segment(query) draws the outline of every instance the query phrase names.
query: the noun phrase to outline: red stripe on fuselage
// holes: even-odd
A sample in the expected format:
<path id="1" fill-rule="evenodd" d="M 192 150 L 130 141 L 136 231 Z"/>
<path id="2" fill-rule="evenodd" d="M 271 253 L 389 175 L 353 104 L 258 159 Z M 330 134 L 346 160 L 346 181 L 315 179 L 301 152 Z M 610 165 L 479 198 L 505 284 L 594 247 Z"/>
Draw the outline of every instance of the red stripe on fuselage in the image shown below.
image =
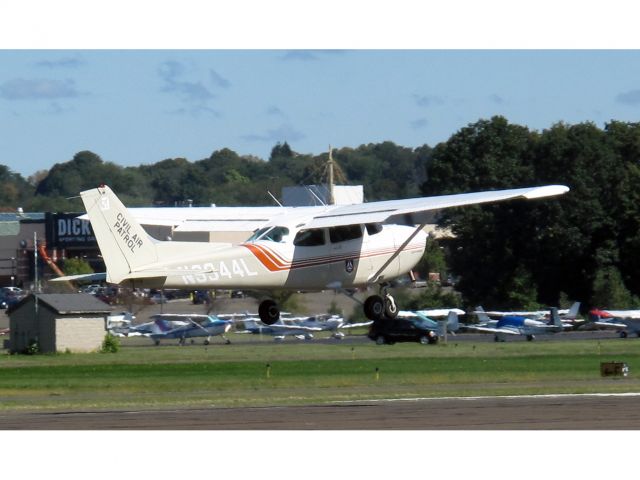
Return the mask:
<path id="1" fill-rule="evenodd" d="M 251 251 L 258 260 L 270 271 L 283 271 L 292 269 L 326 265 L 350 259 L 360 259 L 388 255 L 392 254 L 396 252 L 396 248 L 389 248 L 366 252 L 357 252 L 343 253 L 339 255 L 321 256 L 289 261 L 285 260 L 278 254 L 271 249 L 263 245 L 253 244 L 241 244 Z M 419 250 L 423 249 L 423 244 L 414 244 L 406 246 L 404 251 Z"/>

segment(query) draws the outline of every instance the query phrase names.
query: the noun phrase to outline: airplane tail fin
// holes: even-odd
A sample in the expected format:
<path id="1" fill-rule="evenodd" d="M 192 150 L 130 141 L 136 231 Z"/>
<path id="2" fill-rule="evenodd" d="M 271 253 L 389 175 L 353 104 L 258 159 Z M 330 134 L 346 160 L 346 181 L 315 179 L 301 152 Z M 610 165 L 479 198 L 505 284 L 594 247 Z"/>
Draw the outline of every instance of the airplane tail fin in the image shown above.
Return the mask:
<path id="1" fill-rule="evenodd" d="M 485 323 L 491 321 L 490 317 L 485 313 L 483 307 L 481 306 L 477 306 L 474 313 L 475 313 L 480 323 Z"/>
<path id="2" fill-rule="evenodd" d="M 574 302 L 572 306 L 570 307 L 569 311 L 565 317 L 565 318 L 573 320 L 575 320 L 578 314 L 579 314 L 579 310 L 581 303 L 579 302 Z"/>
<path id="3" fill-rule="evenodd" d="M 149 236 L 139 224 L 135 221 L 126 208 L 108 186 L 101 187 L 81 192 L 81 197 L 89 217 L 94 233 L 107 268 L 107 281 L 118 284 L 137 268 L 158 261 L 156 240 Z"/>
<path id="4" fill-rule="evenodd" d="M 563 327 L 562 322 L 558 313 L 558 311 L 557 307 L 553 307 L 550 309 L 551 317 L 550 324 L 557 327 Z"/>
<path id="5" fill-rule="evenodd" d="M 447 327 L 449 330 L 453 332 L 457 332 L 460 328 L 458 315 L 455 311 L 451 311 L 448 313 L 447 320 Z"/>

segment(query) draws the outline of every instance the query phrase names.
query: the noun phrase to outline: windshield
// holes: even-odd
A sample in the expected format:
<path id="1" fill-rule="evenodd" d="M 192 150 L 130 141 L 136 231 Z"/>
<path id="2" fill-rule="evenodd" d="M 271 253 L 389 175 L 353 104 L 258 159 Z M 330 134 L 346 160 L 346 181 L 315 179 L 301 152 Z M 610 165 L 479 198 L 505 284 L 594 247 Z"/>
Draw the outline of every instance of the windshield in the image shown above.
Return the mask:
<path id="1" fill-rule="evenodd" d="M 259 240 L 263 240 L 277 242 L 282 242 L 289 234 L 289 229 L 285 227 L 274 226 L 276 227 L 267 227 L 257 230 L 246 242 L 255 242 Z"/>

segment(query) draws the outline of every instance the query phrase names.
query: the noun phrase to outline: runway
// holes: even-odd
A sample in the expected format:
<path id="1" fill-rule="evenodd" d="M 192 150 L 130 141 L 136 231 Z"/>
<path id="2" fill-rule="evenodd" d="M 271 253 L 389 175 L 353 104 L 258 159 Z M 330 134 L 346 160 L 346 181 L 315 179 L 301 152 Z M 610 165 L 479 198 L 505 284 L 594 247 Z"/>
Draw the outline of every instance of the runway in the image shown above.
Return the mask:
<path id="1" fill-rule="evenodd" d="M 361 401 L 352 403 L 300 406 L 284 406 L 278 407 L 173 409 L 146 411 L 14 412 L 0 413 L 0 430 L 7 430 L 636 430 L 640 429 L 640 395 L 580 395 L 415 399 L 384 401 Z"/>

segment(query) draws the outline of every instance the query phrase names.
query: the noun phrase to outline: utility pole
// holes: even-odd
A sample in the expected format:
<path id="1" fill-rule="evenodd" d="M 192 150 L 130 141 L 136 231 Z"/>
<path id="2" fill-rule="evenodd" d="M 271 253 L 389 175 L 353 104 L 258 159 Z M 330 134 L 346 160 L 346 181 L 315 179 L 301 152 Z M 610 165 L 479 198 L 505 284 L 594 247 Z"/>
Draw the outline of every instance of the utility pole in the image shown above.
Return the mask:
<path id="1" fill-rule="evenodd" d="M 39 293 L 39 289 L 38 268 L 38 250 L 37 237 L 37 233 L 38 232 L 34 231 L 34 289 L 36 293 Z"/>
<path id="2" fill-rule="evenodd" d="M 329 192 L 329 205 L 335 205 L 334 190 L 334 164 L 332 156 L 332 148 L 329 144 L 328 174 Z"/>

